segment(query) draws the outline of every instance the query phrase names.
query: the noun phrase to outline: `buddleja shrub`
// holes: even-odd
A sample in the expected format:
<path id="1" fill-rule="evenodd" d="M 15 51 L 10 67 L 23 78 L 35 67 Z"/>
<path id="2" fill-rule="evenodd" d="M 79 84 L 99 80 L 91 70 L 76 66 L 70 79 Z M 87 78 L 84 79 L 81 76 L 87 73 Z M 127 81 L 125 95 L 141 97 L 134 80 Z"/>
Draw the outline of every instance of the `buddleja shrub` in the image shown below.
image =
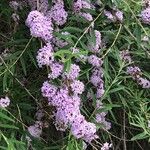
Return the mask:
<path id="1" fill-rule="evenodd" d="M 1 149 L 65 149 L 69 150 L 86 149 L 99 149 L 103 150 L 114 149 L 129 149 L 148 148 L 148 139 L 150 134 L 149 97 L 150 80 L 149 79 L 149 59 L 150 55 L 149 50 L 149 36 L 150 32 L 149 28 L 150 20 L 150 2 L 134 1 L 127 2 L 126 0 L 117 1 L 112 1 L 68 0 L 41 0 L 13 1 L 7 2 L 3 0 L 1 3 L 2 19 L 2 43 L 1 64 L 0 68 L 1 72 L 1 91 L 2 95 L 0 101 L 0 115 L 2 122 L 0 126 L 2 129 L 0 133 L 2 141 L 1 145 Z M 141 140 L 140 143 L 136 140 Z"/>

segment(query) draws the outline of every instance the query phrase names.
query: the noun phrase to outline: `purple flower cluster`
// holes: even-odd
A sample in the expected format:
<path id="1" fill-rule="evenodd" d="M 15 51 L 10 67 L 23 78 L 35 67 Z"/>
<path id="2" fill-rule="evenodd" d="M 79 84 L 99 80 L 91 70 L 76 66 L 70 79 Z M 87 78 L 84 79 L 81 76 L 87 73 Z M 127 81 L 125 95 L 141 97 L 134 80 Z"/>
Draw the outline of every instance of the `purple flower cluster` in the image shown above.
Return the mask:
<path id="1" fill-rule="evenodd" d="M 96 67 L 92 70 L 92 74 L 90 78 L 91 83 L 96 87 L 97 91 L 96 97 L 98 98 L 102 97 L 102 96 L 104 93 L 104 81 L 102 80 L 103 76 L 102 68 L 100 67 L 96 68 Z"/>
<path id="2" fill-rule="evenodd" d="M 61 26 L 65 24 L 67 20 L 68 13 L 65 11 L 64 6 L 62 3 L 56 3 L 55 5 L 54 3 L 54 7 L 53 5 L 50 11 L 48 11 L 47 16 L 47 17 L 51 18 L 53 22 L 57 25 Z"/>
<path id="3" fill-rule="evenodd" d="M 139 67 L 135 66 L 134 67 L 130 66 L 131 67 L 127 67 L 127 72 L 130 76 L 131 74 L 131 76 L 133 79 L 133 80 L 137 81 L 138 84 L 142 86 L 142 88 L 150 88 L 150 80 L 148 80 L 145 78 L 143 78 L 141 77 L 142 73 Z"/>
<path id="4" fill-rule="evenodd" d="M 30 5 L 32 11 L 33 10 L 37 10 L 43 13 L 46 13 L 48 9 L 48 0 L 37 0 L 39 1 L 35 0 L 28 0 L 28 4 Z"/>
<path id="5" fill-rule="evenodd" d="M 128 50 L 124 50 L 120 52 L 120 56 L 122 60 L 128 63 L 131 63 L 132 62 L 130 54 Z"/>
<path id="6" fill-rule="evenodd" d="M 36 121 L 35 124 L 28 127 L 28 131 L 33 137 L 38 138 L 41 136 L 42 132 L 42 122 L 40 121 Z"/>
<path id="7" fill-rule="evenodd" d="M 71 66 L 69 72 L 65 72 L 66 77 L 71 80 L 74 80 L 79 76 L 80 68 L 79 66 L 75 64 L 71 64 Z"/>
<path id="8" fill-rule="evenodd" d="M 0 108 L 4 108 L 9 106 L 10 104 L 10 100 L 7 96 L 4 98 L 0 98 Z"/>
<path id="9" fill-rule="evenodd" d="M 70 85 L 72 90 L 74 94 L 82 94 L 82 93 L 84 90 L 84 85 L 81 81 L 75 80 L 70 84 L 72 85 Z"/>
<path id="10" fill-rule="evenodd" d="M 94 31 L 95 35 L 95 43 L 88 43 L 88 47 L 91 51 L 91 52 L 95 53 L 99 53 L 100 51 L 100 49 L 102 45 L 101 37 L 101 33 L 98 31 L 96 30 Z"/>
<path id="11" fill-rule="evenodd" d="M 104 10 L 104 14 L 107 18 L 108 19 L 113 22 L 116 22 L 118 19 L 121 23 L 123 20 L 123 15 L 122 11 L 114 9 L 113 11 L 116 12 L 114 14 L 110 11 Z"/>
<path id="12" fill-rule="evenodd" d="M 109 150 L 112 146 L 112 144 L 110 144 L 106 142 L 106 144 L 105 142 L 101 148 L 101 150 Z"/>
<path id="13" fill-rule="evenodd" d="M 143 87 L 141 88 L 150 88 L 150 80 L 147 79 L 142 77 L 142 73 L 141 69 L 137 66 L 131 66 L 127 67 L 127 71 L 126 69 L 127 74 L 129 74 L 132 78 L 134 80 L 141 86 Z M 124 50 L 120 52 L 120 56 L 123 61 L 127 63 L 131 63 L 132 61 L 130 54 L 128 50 Z"/>
<path id="14" fill-rule="evenodd" d="M 57 62 L 55 62 L 50 65 L 51 73 L 49 73 L 48 78 L 53 79 L 57 78 L 62 74 L 64 66 L 63 68 L 63 65 Z"/>
<path id="15" fill-rule="evenodd" d="M 147 8 L 141 12 L 141 17 L 142 21 L 146 24 L 150 24 L 150 7 Z"/>
<path id="16" fill-rule="evenodd" d="M 58 26 L 62 26 L 66 23 L 68 15 L 64 8 L 64 4 L 63 0 L 52 0 L 52 6 L 48 11 L 47 6 L 45 11 L 41 10 L 38 11 L 34 9 L 29 14 L 26 21 L 26 25 L 30 28 L 30 31 L 32 36 L 41 38 L 45 42 L 45 46 L 38 50 L 37 55 L 37 60 L 39 67 L 47 66 L 50 71 L 48 75 L 49 81 L 45 81 L 41 89 L 42 94 L 44 98 L 47 98 L 48 104 L 54 106 L 55 108 L 54 116 L 55 118 L 54 124 L 58 130 L 64 131 L 68 128 L 70 128 L 73 135 L 77 138 L 81 138 L 87 142 L 90 142 L 94 139 L 98 138 L 96 134 L 96 125 L 87 121 L 80 111 L 81 103 L 81 95 L 84 91 L 85 87 L 83 82 L 78 79 L 79 77 L 80 69 L 79 65 L 72 63 L 68 71 L 64 71 L 64 66 L 60 60 L 54 57 L 54 52 L 69 44 L 65 41 L 58 38 L 53 35 L 53 31 L 59 32 Z M 89 56 L 80 55 L 79 58 L 84 60 L 88 60 L 89 64 L 91 64 L 93 68 L 92 70 L 92 74 L 90 78 L 91 83 L 93 84 L 97 91 L 96 93 L 96 97 L 99 98 L 103 95 L 104 91 L 104 85 L 102 69 L 102 61 L 97 55 L 99 54 L 101 46 L 101 34 L 98 30 L 94 30 L 96 42 L 88 45 L 91 52 L 94 53 Z M 73 3 L 73 9 L 75 13 L 77 13 L 85 18 L 90 21 L 93 21 L 92 15 L 83 11 L 83 8 L 92 9 L 92 5 L 84 0 L 78 0 Z M 36 116 L 38 121 L 33 125 L 28 128 L 28 132 L 35 137 L 39 137 L 42 133 L 43 122 L 40 121 L 43 116 L 43 111 L 37 111 Z M 103 123 L 106 129 L 108 129 L 110 125 L 105 119 L 106 113 L 98 114 L 97 113 L 96 118 L 99 123 Z M 61 81 L 59 85 L 55 86 L 53 80 L 59 77 Z M 71 49 L 72 53 L 77 53 L 80 51 L 75 47 Z M 69 35 L 71 33 L 65 32 L 60 33 L 65 36 Z M 45 4 L 43 0 L 43 3 L 40 3 L 42 7 Z"/>
<path id="17" fill-rule="evenodd" d="M 96 116 L 96 122 L 102 124 L 103 125 L 105 130 L 109 130 L 111 127 L 111 123 L 107 121 L 106 122 L 106 118 L 107 112 L 100 112 L 102 113 L 97 113 Z M 97 109 L 102 109 L 103 107 L 103 105 L 101 101 L 98 101 L 97 104 Z"/>
<path id="18" fill-rule="evenodd" d="M 88 57 L 88 61 L 92 66 L 97 67 L 101 67 L 102 63 L 103 63 L 101 59 L 95 55 L 91 55 Z"/>
<path id="19" fill-rule="evenodd" d="M 41 67 L 44 65 L 48 65 L 47 66 L 51 64 L 52 64 L 53 60 L 54 62 L 53 52 L 53 48 L 51 44 L 49 43 L 47 43 L 46 46 L 45 46 L 42 48 L 38 50 L 38 53 L 36 58 L 38 63 L 38 66 Z"/>
<path id="20" fill-rule="evenodd" d="M 76 83 L 72 83 L 71 88 L 73 88 L 74 95 L 73 93 L 72 97 L 70 94 L 69 96 L 69 89 L 66 87 L 62 87 L 58 89 L 52 85 L 47 82 L 43 84 L 42 88 L 41 89 L 43 96 L 48 98 L 49 104 L 55 106 L 56 110 L 55 117 L 55 125 L 58 130 L 65 131 L 70 125 L 72 134 L 77 138 L 81 138 L 88 142 L 90 142 L 97 137 L 96 134 L 96 128 L 95 124 L 87 122 L 85 119 L 85 118 L 82 114 L 81 116 L 80 107 L 80 97 L 76 94 L 80 94 L 83 92 L 84 88 L 84 86 L 82 82 L 78 81 L 73 81 Z"/>
<path id="21" fill-rule="evenodd" d="M 89 13 L 83 12 L 82 8 L 83 9 L 87 8 L 85 9 L 91 9 L 91 7 L 92 9 L 91 4 L 84 0 L 78 0 L 73 3 L 73 8 L 74 12 L 86 19 L 86 20 L 91 21 L 93 20 L 93 18 L 91 14 Z"/>
<path id="22" fill-rule="evenodd" d="M 34 37 L 39 37 L 45 41 L 47 41 L 47 42 L 51 40 L 53 36 L 52 35 L 53 31 L 52 24 L 51 20 L 46 17 L 41 13 L 40 12 L 35 10 L 36 11 L 31 11 L 28 16 L 26 21 L 26 25 L 30 28 L 31 35 Z"/>

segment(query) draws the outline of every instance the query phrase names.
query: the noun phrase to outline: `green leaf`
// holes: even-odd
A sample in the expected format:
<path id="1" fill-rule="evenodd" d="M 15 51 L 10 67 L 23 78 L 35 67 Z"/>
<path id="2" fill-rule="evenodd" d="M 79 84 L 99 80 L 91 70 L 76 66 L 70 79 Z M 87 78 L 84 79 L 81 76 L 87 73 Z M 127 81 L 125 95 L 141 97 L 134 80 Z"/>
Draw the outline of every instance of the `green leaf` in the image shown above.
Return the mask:
<path id="1" fill-rule="evenodd" d="M 137 136 L 132 137 L 131 141 L 132 140 L 133 141 L 147 138 L 150 137 L 144 132 L 142 133 L 135 135 Z"/>
<path id="2" fill-rule="evenodd" d="M 12 125 L 4 124 L 0 124 L 0 128 L 8 128 L 15 129 L 19 129 L 19 128 Z"/>
<path id="3" fill-rule="evenodd" d="M 5 113 L 0 112 L 0 118 L 2 118 L 12 122 L 15 122 L 13 119 L 4 114 Z"/>

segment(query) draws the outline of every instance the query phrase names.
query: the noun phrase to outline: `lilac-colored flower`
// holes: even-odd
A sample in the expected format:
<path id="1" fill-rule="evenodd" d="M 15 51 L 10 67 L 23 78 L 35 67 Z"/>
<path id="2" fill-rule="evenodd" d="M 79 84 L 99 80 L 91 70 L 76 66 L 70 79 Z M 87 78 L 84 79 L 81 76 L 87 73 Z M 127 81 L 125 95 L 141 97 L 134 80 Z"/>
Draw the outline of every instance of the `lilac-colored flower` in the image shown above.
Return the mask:
<path id="1" fill-rule="evenodd" d="M 132 60 L 130 54 L 128 50 L 124 50 L 120 52 L 120 56 L 122 60 L 128 63 L 131 63 Z"/>
<path id="2" fill-rule="evenodd" d="M 48 0 L 37 0 L 39 1 L 35 0 L 28 0 L 28 4 L 30 5 L 32 11 L 33 10 L 37 10 L 43 13 L 46 13 L 48 9 Z"/>
<path id="3" fill-rule="evenodd" d="M 117 10 L 115 14 L 118 20 L 121 22 L 123 21 L 123 12 L 119 10 Z"/>
<path id="4" fill-rule="evenodd" d="M 67 72 L 65 73 L 68 79 L 74 80 L 75 79 L 79 76 L 80 69 L 78 65 L 74 64 L 71 64 L 71 66 L 69 72 Z"/>
<path id="5" fill-rule="evenodd" d="M 147 8 L 141 12 L 141 17 L 142 21 L 146 24 L 150 24 L 150 7 Z"/>
<path id="6" fill-rule="evenodd" d="M 46 17 L 41 13 L 37 11 L 31 11 L 28 16 L 26 21 L 26 25 L 30 28 L 31 35 L 34 37 L 39 37 L 43 39 L 43 40 L 48 42 L 49 41 L 52 39 L 53 35 L 52 36 L 53 31 L 52 24 L 51 20 Z"/>
<path id="7" fill-rule="evenodd" d="M 85 8 L 90 9 L 91 8 L 91 4 L 84 0 L 77 0 L 77 1 L 73 3 L 73 8 L 74 12 L 76 12 L 77 13 L 81 11 L 81 9 Z"/>
<path id="8" fill-rule="evenodd" d="M 53 6 L 52 6 L 51 10 L 48 12 L 47 17 L 49 17 L 53 20 L 51 21 L 54 21 L 54 23 L 60 26 L 61 26 L 66 23 L 68 15 L 69 14 L 65 11 L 64 7 L 65 6 L 60 3 L 57 3 Z"/>
<path id="9" fill-rule="evenodd" d="M 103 82 L 104 83 L 102 79 L 103 75 L 101 68 L 95 68 L 92 70 L 92 74 L 90 78 L 90 82 L 96 87 L 99 87 L 100 90 L 103 86 Z"/>
<path id="10" fill-rule="evenodd" d="M 88 46 L 91 51 L 95 53 L 99 53 L 100 51 L 100 49 L 102 45 L 101 37 L 101 33 L 99 31 L 96 30 L 94 31 L 95 35 L 95 43 L 88 43 Z"/>
<path id="11" fill-rule="evenodd" d="M 53 96 L 51 102 L 52 105 L 58 108 L 60 108 L 67 107 L 65 106 L 69 103 L 70 99 L 68 93 L 68 89 L 66 88 L 62 88 L 64 89 L 59 89 L 61 90 L 57 91 L 56 95 Z"/>
<path id="12" fill-rule="evenodd" d="M 48 97 L 46 98 L 51 97 L 53 97 L 56 93 L 57 89 L 58 88 L 53 85 L 49 83 L 47 82 L 49 81 L 45 81 L 43 84 L 43 86 L 42 86 L 41 90 L 43 97 Z"/>
<path id="13" fill-rule="evenodd" d="M 42 122 L 40 121 L 36 121 L 34 125 L 28 127 L 28 131 L 33 137 L 38 138 L 41 136 L 42 132 Z"/>
<path id="14" fill-rule="evenodd" d="M 96 67 L 100 67 L 102 64 L 103 63 L 102 60 L 95 55 L 91 55 L 88 57 L 88 61 L 92 66 Z"/>
<path id="15" fill-rule="evenodd" d="M 103 95 L 105 91 L 103 87 L 101 88 L 97 88 L 96 96 L 97 98 L 101 98 Z M 102 85 L 100 86 L 103 86 L 103 82 L 101 83 Z"/>
<path id="16" fill-rule="evenodd" d="M 73 8 L 74 12 L 80 12 L 80 11 L 82 8 L 82 0 L 77 0 L 77 1 L 73 3 Z"/>
<path id="17" fill-rule="evenodd" d="M 103 82 L 101 78 L 99 76 L 93 75 L 90 77 L 90 81 L 96 88 L 98 86 L 99 82 Z"/>
<path id="18" fill-rule="evenodd" d="M 108 19 L 113 22 L 116 22 L 118 19 L 121 23 L 123 20 L 123 12 L 119 10 L 114 8 L 115 14 L 112 14 L 110 11 L 104 10 L 104 14 L 107 18 Z"/>
<path id="19" fill-rule="evenodd" d="M 83 0 L 82 1 L 82 8 L 91 9 L 91 3 L 87 1 Z"/>
<path id="20" fill-rule="evenodd" d="M 82 94 L 82 93 L 84 90 L 84 84 L 82 82 L 78 80 L 74 80 L 72 84 L 71 82 L 71 86 L 70 84 L 72 90 L 74 94 Z"/>
<path id="21" fill-rule="evenodd" d="M 83 12 L 82 8 L 83 9 L 86 8 L 87 9 L 91 9 L 91 4 L 84 0 L 77 0 L 77 1 L 73 3 L 73 10 L 74 12 L 79 14 L 81 16 L 85 18 L 86 20 L 91 21 L 93 20 L 93 18 L 91 14 L 89 13 Z"/>
<path id="22" fill-rule="evenodd" d="M 85 141 L 90 143 L 93 139 L 97 138 L 96 133 L 96 128 L 95 124 L 91 123 L 86 121 L 84 117 L 82 115 L 78 115 L 80 116 L 76 117 L 74 122 L 72 123 L 71 130 L 72 133 L 77 139 L 80 138 L 84 139 Z"/>
<path id="23" fill-rule="evenodd" d="M 142 88 L 146 88 L 149 89 L 150 87 L 150 80 L 148 80 L 144 78 L 141 77 L 137 79 L 138 83 L 138 84 L 142 86 Z"/>
<path id="24" fill-rule="evenodd" d="M 106 142 L 106 144 L 105 142 L 101 148 L 101 150 L 109 150 L 112 146 L 112 144 L 110 144 Z"/>
<path id="25" fill-rule="evenodd" d="M 55 114 L 55 119 L 54 123 L 57 130 L 61 131 L 65 131 L 68 127 L 68 121 L 66 121 L 67 119 L 65 117 L 64 113 L 60 111 L 57 111 Z"/>
<path id="26" fill-rule="evenodd" d="M 6 95 L 5 98 L 1 98 L 0 101 L 0 108 L 4 108 L 9 106 L 10 104 L 10 100 Z"/>
<path id="27" fill-rule="evenodd" d="M 111 123 L 107 121 L 106 122 L 106 118 L 107 112 L 99 112 L 101 113 L 97 113 L 96 116 L 96 122 L 102 124 L 104 127 L 104 129 L 109 130 L 111 127 Z M 97 100 L 96 107 L 98 109 L 102 109 L 103 107 L 103 103 L 99 100 L 98 102 Z"/>
<path id="28" fill-rule="evenodd" d="M 86 19 L 86 20 L 91 21 L 93 20 L 93 18 L 91 14 L 89 13 L 80 12 L 79 15 Z"/>
<path id="29" fill-rule="evenodd" d="M 53 48 L 51 44 L 49 43 L 47 43 L 44 47 L 38 50 L 38 53 L 36 57 L 38 64 L 38 65 L 40 68 L 44 65 L 49 65 L 53 63 L 54 59 L 53 52 Z"/>
<path id="30" fill-rule="evenodd" d="M 54 4 L 58 4 L 58 3 L 62 5 L 64 5 L 64 1 L 62 0 L 52 0 L 53 5 Z"/>
<path id="31" fill-rule="evenodd" d="M 115 18 L 110 11 L 104 10 L 104 14 L 107 18 L 108 19 L 112 21 L 113 22 L 117 21 L 116 20 Z"/>
<path id="32" fill-rule="evenodd" d="M 44 19 L 44 15 L 38 11 L 36 9 L 35 11 L 31 11 L 28 15 L 27 20 L 26 18 L 26 22 L 25 22 L 28 27 L 32 27 L 32 25 L 43 21 Z"/>
<path id="33" fill-rule="evenodd" d="M 141 71 L 139 67 L 135 66 L 134 67 L 130 66 L 131 67 L 127 67 L 127 73 L 132 76 L 133 79 L 139 78 L 141 74 Z"/>
<path id="34" fill-rule="evenodd" d="M 63 70 L 63 65 L 59 63 L 55 62 L 55 63 L 50 64 L 51 72 L 48 76 L 48 78 L 54 79 L 58 77 L 62 74 Z"/>

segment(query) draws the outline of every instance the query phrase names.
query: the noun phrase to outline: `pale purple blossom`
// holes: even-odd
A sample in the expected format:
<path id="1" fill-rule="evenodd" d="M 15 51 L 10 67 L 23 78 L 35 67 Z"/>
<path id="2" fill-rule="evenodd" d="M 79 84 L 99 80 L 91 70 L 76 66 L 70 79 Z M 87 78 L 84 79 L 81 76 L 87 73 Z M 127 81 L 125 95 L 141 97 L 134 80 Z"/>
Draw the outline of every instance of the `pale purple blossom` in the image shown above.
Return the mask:
<path id="1" fill-rule="evenodd" d="M 112 144 L 110 144 L 106 142 L 106 144 L 105 142 L 101 148 L 101 150 L 109 150 L 112 146 Z"/>
<path id="2" fill-rule="evenodd" d="M 58 77 L 62 74 L 63 70 L 63 68 L 64 68 L 62 64 L 56 62 L 51 64 L 50 65 L 51 73 L 49 73 L 48 78 L 54 79 Z"/>
<path id="3" fill-rule="evenodd" d="M 140 78 L 137 79 L 138 84 L 142 86 L 142 88 L 146 88 L 149 89 L 150 87 L 150 80 L 149 80 L 145 78 L 140 77 Z"/>
<path id="4" fill-rule="evenodd" d="M 57 89 L 57 87 L 49 83 L 47 82 L 49 81 L 45 81 L 43 84 L 43 85 L 41 89 L 41 90 L 43 97 L 48 97 L 46 98 L 51 97 L 55 96 Z"/>
<path id="5" fill-rule="evenodd" d="M 115 14 L 118 20 L 121 22 L 123 21 L 123 12 L 119 10 L 117 10 Z"/>
<path id="6" fill-rule="evenodd" d="M 73 3 L 73 11 L 79 15 L 85 18 L 86 20 L 91 21 L 93 20 L 93 18 L 91 14 L 89 13 L 84 12 L 82 9 L 86 8 L 87 9 L 91 9 L 91 4 L 88 2 L 84 0 L 77 0 L 77 1 Z"/>
<path id="7" fill-rule="evenodd" d="M 71 64 L 71 66 L 69 72 L 67 72 L 65 73 L 68 79 L 74 80 L 75 79 L 79 76 L 80 69 L 78 65 L 74 64 Z"/>
<path id="8" fill-rule="evenodd" d="M 82 0 L 77 0 L 77 1 L 73 3 L 73 8 L 74 12 L 80 12 L 80 11 L 82 8 Z"/>
<path id="9" fill-rule="evenodd" d="M 93 18 L 91 14 L 89 13 L 80 12 L 79 15 L 86 19 L 86 20 L 91 21 L 93 20 Z"/>
<path id="10" fill-rule="evenodd" d="M 143 22 L 143 23 L 148 24 L 150 24 L 150 7 L 147 8 L 141 12 L 141 18 Z"/>
<path id="11" fill-rule="evenodd" d="M 139 78 L 141 74 L 141 71 L 139 67 L 135 66 L 134 67 L 130 66 L 128 67 L 127 68 L 127 74 L 131 75 L 132 78 L 135 79 Z"/>
<path id="12" fill-rule="evenodd" d="M 106 118 L 107 112 L 99 112 L 101 113 L 96 113 L 96 122 L 102 124 L 105 130 L 110 130 L 111 126 L 111 123 L 107 121 L 106 122 Z M 103 104 L 100 100 L 96 102 L 96 106 L 97 110 L 104 108 Z"/>
<path id="13" fill-rule="evenodd" d="M 101 33 L 98 31 L 96 30 L 94 31 L 95 35 L 95 42 L 93 43 L 88 43 L 88 48 L 94 53 L 99 53 L 100 51 L 100 49 L 102 45 L 101 37 Z"/>
<path id="14" fill-rule="evenodd" d="M 80 138 L 84 139 L 85 141 L 90 143 L 93 139 L 97 138 L 96 133 L 95 135 L 96 131 L 96 127 L 95 124 L 91 123 L 86 121 L 84 117 L 81 115 L 80 115 L 76 117 L 74 122 L 72 123 L 71 130 L 72 133 L 77 139 Z"/>
<path id="15" fill-rule="evenodd" d="M 51 10 L 48 12 L 47 17 L 50 17 L 54 23 L 60 26 L 61 26 L 66 23 L 68 15 L 69 14 L 65 11 L 64 7 L 65 6 L 60 3 L 56 3 L 54 6 L 52 6 Z"/>
<path id="16" fill-rule="evenodd" d="M 102 81 L 101 83 L 102 88 L 101 86 L 101 88 L 97 88 L 96 95 L 97 98 L 101 98 L 103 95 L 105 91 L 103 85 L 104 87 L 104 83 Z"/>
<path id="17" fill-rule="evenodd" d="M 128 50 L 124 50 L 120 52 L 120 56 L 122 60 L 128 63 L 131 63 L 132 60 L 130 54 Z"/>
<path id="18" fill-rule="evenodd" d="M 31 34 L 33 37 L 37 37 L 41 38 L 45 41 L 47 41 L 47 42 L 51 40 L 53 36 L 52 33 L 53 33 L 53 29 L 51 20 L 46 17 L 41 13 L 38 11 L 31 11 L 28 16 L 26 20 L 26 24 L 30 29 Z"/>
<path id="19" fill-rule="evenodd" d="M 46 13 L 48 9 L 49 5 L 48 7 L 48 0 L 37 0 L 39 1 L 35 0 L 28 0 L 28 4 L 30 5 L 32 11 L 33 10 L 37 10 L 43 13 Z"/>
<path id="20" fill-rule="evenodd" d="M 104 14 L 107 18 L 108 19 L 113 22 L 116 22 L 118 19 L 121 23 L 123 20 L 123 12 L 119 10 L 114 8 L 114 10 L 113 10 L 115 13 L 113 15 L 111 11 L 104 10 Z"/>
<path id="21" fill-rule="evenodd" d="M 110 11 L 104 10 L 104 14 L 107 18 L 108 19 L 112 21 L 113 22 L 117 21 L 115 19 L 115 18 Z"/>
<path id="22" fill-rule="evenodd" d="M 38 65 L 40 68 L 45 65 L 49 66 L 49 65 L 53 63 L 54 59 L 53 52 L 53 48 L 51 44 L 49 43 L 47 43 L 43 48 L 39 49 L 37 53 L 38 53 L 36 57 L 38 64 Z"/>
<path id="23" fill-rule="evenodd" d="M 0 98 L 0 108 L 4 108 L 9 106 L 10 104 L 10 100 L 6 95 L 5 98 Z"/>
<path id="24" fill-rule="evenodd" d="M 91 83 L 96 87 L 99 87 L 97 86 L 101 87 L 100 84 L 103 84 L 103 79 L 102 81 L 103 74 L 101 68 L 95 68 L 92 70 L 92 74 L 90 78 Z"/>
<path id="25" fill-rule="evenodd" d="M 91 4 L 84 0 L 77 0 L 77 1 L 73 3 L 73 8 L 74 12 L 80 12 L 81 10 L 81 9 L 85 8 L 90 9 L 91 8 Z"/>
<path id="26" fill-rule="evenodd" d="M 95 55 L 91 55 L 88 57 L 88 61 L 92 66 L 97 67 L 101 67 L 102 63 L 103 63 L 101 59 Z"/>
<path id="27" fill-rule="evenodd" d="M 40 137 L 42 133 L 42 122 L 40 121 L 36 121 L 34 125 L 28 127 L 28 131 L 32 136 L 36 138 L 40 138 Z"/>
<path id="28" fill-rule="evenodd" d="M 81 81 L 77 80 L 75 80 L 70 84 L 72 85 L 70 85 L 72 90 L 74 94 L 82 94 L 84 90 L 84 85 Z"/>

